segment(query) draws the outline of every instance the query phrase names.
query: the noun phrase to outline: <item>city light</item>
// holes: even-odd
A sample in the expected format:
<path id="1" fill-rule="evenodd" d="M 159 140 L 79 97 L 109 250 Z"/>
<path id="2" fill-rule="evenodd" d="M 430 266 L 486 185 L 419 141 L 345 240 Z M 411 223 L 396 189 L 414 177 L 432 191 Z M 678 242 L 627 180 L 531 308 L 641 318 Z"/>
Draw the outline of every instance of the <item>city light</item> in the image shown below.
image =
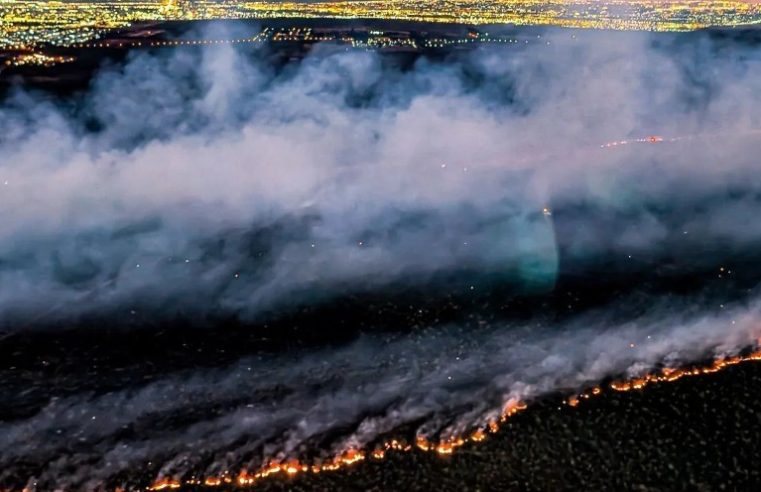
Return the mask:
<path id="1" fill-rule="evenodd" d="M 197 1 L 74 1 L 70 2 L 25 0 L 0 1 L 0 49 L 23 48 L 44 44 L 71 46 L 98 39 L 108 32 L 142 22 L 229 19 L 311 18 L 400 20 L 479 25 L 489 24 L 544 25 L 579 28 L 598 28 L 624 30 L 683 31 L 713 26 L 734 26 L 756 24 L 761 20 L 761 4 L 740 1 L 703 1 L 689 0 L 666 2 L 655 0 L 574 1 L 542 0 L 352 0 L 305 2 L 286 2 L 266 1 L 242 2 L 201 0 Z"/>

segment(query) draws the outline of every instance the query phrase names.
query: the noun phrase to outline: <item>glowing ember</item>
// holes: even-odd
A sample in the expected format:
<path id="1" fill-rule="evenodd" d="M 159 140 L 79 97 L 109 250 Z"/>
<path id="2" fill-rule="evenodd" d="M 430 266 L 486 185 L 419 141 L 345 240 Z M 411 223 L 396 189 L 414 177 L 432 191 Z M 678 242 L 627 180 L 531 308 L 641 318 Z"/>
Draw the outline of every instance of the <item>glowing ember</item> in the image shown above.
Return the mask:
<path id="1" fill-rule="evenodd" d="M 449 441 L 441 442 L 436 448 L 436 452 L 440 454 L 452 454 L 455 448 L 462 446 L 466 442 L 462 439 L 458 438 L 459 439 L 454 439 Z"/>
<path id="2" fill-rule="evenodd" d="M 416 442 L 417 447 L 422 450 L 425 451 L 429 451 L 431 446 L 430 445 L 426 438 L 422 436 L 418 436 Z"/>
<path id="3" fill-rule="evenodd" d="M 486 437 L 486 435 L 482 429 L 478 429 L 471 435 L 470 440 L 474 442 L 479 442 L 483 441 Z"/>
<path id="4" fill-rule="evenodd" d="M 346 452 L 343 456 L 339 458 L 340 462 L 345 465 L 350 465 L 357 462 L 365 459 L 365 456 L 363 452 L 356 450 L 351 450 Z"/>
<path id="5" fill-rule="evenodd" d="M 169 478 L 163 478 L 158 481 L 148 489 L 153 490 L 174 489 L 178 488 L 182 485 L 180 482 Z"/>
<path id="6" fill-rule="evenodd" d="M 237 481 L 239 485 L 248 485 L 253 483 L 254 479 L 253 477 L 248 476 L 246 472 L 244 471 L 239 474 Z"/>

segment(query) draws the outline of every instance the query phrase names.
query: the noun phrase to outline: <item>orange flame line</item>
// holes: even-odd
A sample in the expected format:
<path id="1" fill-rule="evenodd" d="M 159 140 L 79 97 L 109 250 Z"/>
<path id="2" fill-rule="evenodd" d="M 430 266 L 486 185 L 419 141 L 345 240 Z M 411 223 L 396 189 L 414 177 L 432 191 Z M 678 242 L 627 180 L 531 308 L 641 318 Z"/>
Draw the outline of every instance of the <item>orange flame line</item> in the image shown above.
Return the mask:
<path id="1" fill-rule="evenodd" d="M 270 463 L 254 474 L 250 474 L 245 470 L 240 472 L 234 482 L 241 486 L 252 486 L 264 478 L 276 474 L 284 474 L 291 476 L 309 472 L 316 474 L 325 471 L 333 471 L 345 468 L 371 457 L 376 460 L 384 459 L 389 451 L 404 452 L 411 452 L 413 446 L 401 440 L 393 439 L 384 443 L 381 447 L 375 449 L 368 455 L 362 449 L 351 449 L 326 462 L 306 465 L 295 460 L 284 463 Z M 468 438 L 460 437 L 453 437 L 434 444 L 423 436 L 418 436 L 415 443 L 417 448 L 426 452 L 434 452 L 441 456 L 450 455 L 458 448 L 469 442 L 480 442 L 486 439 L 487 433 L 497 433 L 500 425 L 495 421 L 491 421 L 485 429 L 478 428 Z M 228 477 L 209 477 L 201 481 L 193 480 L 188 480 L 181 482 L 175 479 L 163 477 L 146 489 L 154 491 L 169 488 L 177 488 L 183 485 L 204 485 L 208 487 L 213 487 L 232 482 Z M 510 402 L 506 407 L 501 415 L 500 422 L 504 422 L 509 417 L 527 408 L 523 402 Z"/>
<path id="2" fill-rule="evenodd" d="M 368 454 L 362 449 L 350 449 L 326 462 L 317 462 L 307 465 L 294 460 L 283 463 L 272 462 L 253 474 L 242 470 L 234 482 L 241 486 L 253 486 L 262 479 L 275 474 L 283 474 L 290 476 L 306 473 L 316 474 L 325 471 L 334 471 L 349 467 L 369 457 L 376 460 L 384 459 L 389 451 L 410 452 L 413 446 L 401 440 L 393 439 L 385 442 Z M 715 360 L 710 365 L 692 368 L 667 368 L 635 378 L 613 382 L 608 386 L 612 391 L 623 392 L 643 389 L 650 384 L 673 382 L 686 377 L 710 374 L 744 362 L 761 361 L 761 349 L 748 355 L 724 357 Z M 500 425 L 510 417 L 527 408 L 525 403 L 518 401 L 511 401 L 506 405 L 498 421 L 492 420 L 483 428 L 478 428 L 468 437 L 452 437 L 434 444 L 423 436 L 417 436 L 414 447 L 424 452 L 433 452 L 441 456 L 450 455 L 458 448 L 469 442 L 477 443 L 486 439 L 488 433 L 495 433 L 499 431 Z M 213 487 L 234 481 L 228 476 L 221 477 L 209 477 L 202 481 L 188 480 L 181 482 L 177 479 L 162 477 L 147 489 L 153 491 L 178 488 L 184 485 L 202 485 Z M 601 387 L 595 386 L 584 392 L 568 397 L 565 403 L 575 408 L 582 400 L 601 395 L 604 391 Z"/>

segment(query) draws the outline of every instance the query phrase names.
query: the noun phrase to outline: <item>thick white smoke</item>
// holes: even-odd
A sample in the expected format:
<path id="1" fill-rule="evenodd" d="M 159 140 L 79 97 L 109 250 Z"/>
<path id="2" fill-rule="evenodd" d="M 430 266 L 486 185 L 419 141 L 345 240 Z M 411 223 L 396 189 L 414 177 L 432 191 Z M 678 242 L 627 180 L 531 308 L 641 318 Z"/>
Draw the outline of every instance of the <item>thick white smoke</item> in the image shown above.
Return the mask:
<path id="1" fill-rule="evenodd" d="M 678 213 L 718 191 L 754 189 L 759 179 L 755 169 L 758 79 L 755 51 L 745 50 L 734 56 L 712 56 L 708 47 L 685 69 L 685 48 L 654 50 L 644 35 L 571 36 L 563 33 L 519 54 L 495 52 L 474 55 L 468 68 L 486 81 L 473 88 L 461 65 L 444 66 L 423 62 L 407 73 L 384 69 L 375 54 L 353 53 L 310 59 L 281 75 L 227 47 L 136 59 L 99 77 L 84 102 L 72 110 L 22 93 L 8 100 L 2 113 L 2 229 L 0 233 L 0 318 L 7 327 L 24 323 L 31 315 L 52 319 L 132 306 L 186 308 L 181 299 L 203 297 L 208 305 L 246 317 L 307 291 L 339 291 L 347 285 L 381 285 L 401 278 L 422 277 L 461 266 L 487 271 L 539 261 L 550 276 L 555 256 L 552 235 L 534 216 L 546 206 L 584 205 L 604 217 L 629 216 L 623 231 L 594 231 L 595 238 L 567 238 L 583 254 L 594 254 L 597 248 L 660 250 L 667 246 L 669 229 L 695 222 L 707 234 L 757 241 L 758 228 L 741 222 L 756 205 L 749 195 L 717 200 L 711 208 L 677 216 L 652 211 L 654 203 L 668 202 Z M 600 143 L 652 133 L 671 135 L 719 135 L 666 148 L 598 149 Z M 595 227 L 594 220 L 579 217 L 571 225 L 578 230 Z"/>

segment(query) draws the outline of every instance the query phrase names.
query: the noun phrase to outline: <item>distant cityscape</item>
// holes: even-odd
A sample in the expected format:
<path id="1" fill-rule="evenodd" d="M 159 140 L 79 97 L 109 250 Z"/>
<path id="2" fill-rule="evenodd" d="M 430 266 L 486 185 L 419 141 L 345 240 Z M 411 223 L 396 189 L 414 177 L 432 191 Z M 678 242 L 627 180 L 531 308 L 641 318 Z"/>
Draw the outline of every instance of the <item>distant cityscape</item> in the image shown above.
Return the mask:
<path id="1" fill-rule="evenodd" d="M 304 56 L 314 44 L 329 44 L 340 49 L 348 48 L 389 53 L 412 53 L 442 49 L 451 50 L 463 49 L 467 50 L 482 45 L 508 45 L 517 47 L 538 44 L 550 46 L 553 42 L 538 34 L 513 30 L 495 33 L 469 26 L 455 26 L 451 24 L 428 24 L 425 30 L 420 32 L 401 25 L 390 28 L 361 25 L 343 25 L 341 20 L 322 26 L 304 24 L 311 20 L 293 20 L 294 24 L 288 23 L 284 26 L 264 26 L 259 30 L 253 26 L 249 29 L 258 33 L 239 37 L 194 37 L 185 35 L 179 38 L 167 37 L 168 32 L 156 24 L 119 30 L 107 38 L 91 40 L 66 46 L 51 47 L 48 51 L 41 47 L 0 52 L 0 67 L 47 67 L 75 61 L 78 54 L 85 51 L 105 53 L 124 50 L 224 45 L 245 45 L 268 44 L 278 49 L 288 58 Z M 573 41 L 578 37 L 570 32 L 565 41 Z"/>
<path id="2" fill-rule="evenodd" d="M 70 47 L 98 40 L 111 31 L 143 22 L 178 21 L 224 19 L 322 18 L 327 19 L 372 19 L 451 23 L 474 25 L 496 24 L 535 25 L 624 30 L 685 31 L 714 26 L 727 27 L 756 24 L 761 21 L 761 5 L 742 1 L 679 0 L 675 1 L 649 0 L 617 0 L 609 1 L 587 0 L 564 1 L 558 0 L 346 0 L 309 2 L 178 0 L 152 1 L 147 0 L 83 1 L 0 0 L 0 49 L 29 49 L 40 46 Z"/>

